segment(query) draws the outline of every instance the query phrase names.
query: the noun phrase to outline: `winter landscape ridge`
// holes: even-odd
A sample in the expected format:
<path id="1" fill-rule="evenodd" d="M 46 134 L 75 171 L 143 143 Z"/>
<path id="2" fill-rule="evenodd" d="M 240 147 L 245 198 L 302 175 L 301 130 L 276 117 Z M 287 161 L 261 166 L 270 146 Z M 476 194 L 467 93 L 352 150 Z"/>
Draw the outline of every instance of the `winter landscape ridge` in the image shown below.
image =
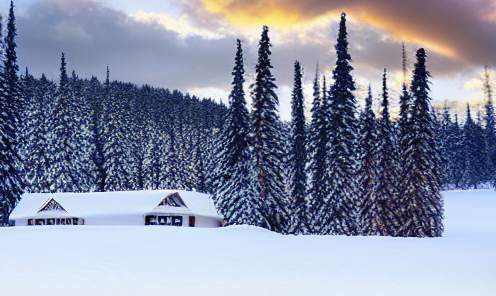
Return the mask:
<path id="1" fill-rule="evenodd" d="M 313 295 L 366 296 L 381 295 L 496 296 L 496 193 L 493 189 L 448 191 L 443 192 L 445 207 L 445 232 L 441 238 L 401 238 L 374 236 L 358 236 L 282 235 L 260 228 L 248 226 L 232 226 L 224 228 L 189 228 L 145 226 L 48 226 L 0 228 L 0 242 L 3 247 L 0 256 L 0 296 L 53 295 L 298 295 Z"/>

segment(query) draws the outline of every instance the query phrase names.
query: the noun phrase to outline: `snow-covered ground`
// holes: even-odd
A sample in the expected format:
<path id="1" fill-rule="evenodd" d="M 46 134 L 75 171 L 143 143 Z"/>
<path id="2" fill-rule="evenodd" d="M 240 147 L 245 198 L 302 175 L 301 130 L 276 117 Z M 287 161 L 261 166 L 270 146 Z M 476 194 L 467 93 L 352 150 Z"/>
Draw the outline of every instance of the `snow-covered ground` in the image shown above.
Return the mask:
<path id="1" fill-rule="evenodd" d="M 495 190 L 445 191 L 445 232 L 442 238 L 429 239 L 374 237 L 318 236 L 284 236 L 254 227 L 202 228 L 183 228 L 152 226 L 47 226 L 0 228 L 0 296 L 85 295 L 264 295 L 352 295 L 363 296 L 382 295 L 491 296 L 496 295 L 496 195 Z"/>

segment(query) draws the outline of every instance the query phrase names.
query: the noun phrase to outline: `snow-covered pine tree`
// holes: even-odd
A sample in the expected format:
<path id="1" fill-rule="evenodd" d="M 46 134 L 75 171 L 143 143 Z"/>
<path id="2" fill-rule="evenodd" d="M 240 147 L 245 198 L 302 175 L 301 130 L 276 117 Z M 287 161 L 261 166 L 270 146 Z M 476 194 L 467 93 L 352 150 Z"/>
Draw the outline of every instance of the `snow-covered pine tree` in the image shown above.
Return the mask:
<path id="1" fill-rule="evenodd" d="M 443 202 L 437 178 L 438 163 L 435 144 L 432 130 L 432 117 L 429 94 L 429 79 L 430 75 L 426 67 L 426 51 L 422 48 L 416 52 L 417 61 L 415 65 L 411 87 L 413 102 L 408 140 L 408 146 L 403 156 L 404 176 L 402 191 L 401 207 L 403 215 L 401 229 L 397 235 L 407 237 L 440 237 L 443 231 Z"/>
<path id="2" fill-rule="evenodd" d="M 484 167 L 484 157 L 483 136 L 482 129 L 472 118 L 469 104 L 467 104 L 467 114 L 465 123 L 463 127 L 463 140 L 464 170 L 462 181 L 463 186 L 465 189 L 472 188 L 477 189 L 477 187 L 483 183 Z"/>
<path id="3" fill-rule="evenodd" d="M 73 143 L 74 151 L 72 151 L 72 164 L 74 175 L 74 179 L 77 180 L 78 186 L 82 192 L 94 191 L 97 187 L 96 182 L 98 171 L 95 163 L 93 160 L 94 151 L 96 150 L 93 131 L 91 128 L 91 115 L 92 109 L 88 98 L 84 90 L 84 86 L 85 82 L 76 75 L 74 70 L 69 81 L 69 85 L 71 94 L 70 109 L 70 115 L 74 124 L 74 129 L 71 133 L 72 136 L 70 140 Z"/>
<path id="4" fill-rule="evenodd" d="M 106 171 L 104 167 L 105 160 L 103 150 L 105 139 L 104 131 L 105 127 L 104 114 L 105 110 L 104 105 L 104 92 L 101 83 L 96 77 L 92 77 L 85 92 L 91 107 L 89 121 L 89 128 L 92 134 L 92 146 L 95 149 L 92 151 L 91 160 L 95 167 L 95 178 L 94 180 L 95 190 L 101 192 L 105 191 L 105 185 Z M 107 76 L 110 74 L 107 66 Z"/>
<path id="5" fill-rule="evenodd" d="M 60 75 L 60 79 L 51 116 L 52 120 L 49 137 L 50 139 L 50 159 L 49 180 L 51 192 L 77 192 L 81 191 L 78 178 L 76 180 L 77 175 L 74 171 L 73 162 L 73 152 L 76 148 L 73 139 L 73 133 L 75 130 L 75 123 L 72 117 L 71 110 L 71 96 L 69 83 L 69 79 L 67 75 L 65 57 L 62 52 Z"/>
<path id="6" fill-rule="evenodd" d="M 465 169 L 464 146 L 464 140 L 463 131 L 460 127 L 457 114 L 455 114 L 455 120 L 451 128 L 452 143 L 451 145 L 453 152 L 452 160 L 451 158 L 452 168 L 453 184 L 456 189 L 460 189 L 464 187 L 463 182 L 463 178 Z"/>
<path id="7" fill-rule="evenodd" d="M 307 179 L 306 168 L 307 156 L 306 145 L 307 141 L 304 108 L 304 102 L 302 86 L 302 71 L 299 61 L 294 62 L 294 85 L 291 104 L 292 108 L 291 134 L 290 145 L 290 155 L 289 164 L 290 170 L 289 174 L 290 178 L 290 190 L 292 202 L 294 205 L 294 210 L 293 214 L 298 224 L 295 230 L 299 233 L 308 233 L 307 223 L 306 219 L 307 215 L 307 208 L 306 206 L 309 202 L 307 191 Z"/>
<path id="8" fill-rule="evenodd" d="M 377 205 L 375 225 L 377 233 L 384 236 L 395 236 L 399 229 L 401 216 L 401 209 L 399 203 L 399 189 L 400 181 L 397 177 L 400 175 L 399 158 L 399 154 L 393 124 L 390 119 L 387 83 L 387 72 L 384 68 L 381 108 L 382 106 L 381 116 L 378 123 L 377 146 L 377 154 L 378 176 L 376 186 Z"/>
<path id="9" fill-rule="evenodd" d="M 377 127 L 377 123 L 375 115 L 372 108 L 373 100 L 371 87 L 369 85 L 368 96 L 365 100 L 365 107 L 361 114 L 361 127 L 359 135 L 359 147 L 361 153 L 359 157 L 360 162 L 360 166 L 357 173 L 358 183 L 360 190 L 360 208 L 358 218 L 358 227 L 360 235 L 377 235 L 379 232 L 379 223 L 380 219 L 379 214 L 381 213 L 379 199 L 377 195 L 378 171 L 378 162 Z"/>
<path id="10" fill-rule="evenodd" d="M 105 86 L 105 109 L 107 114 L 104 115 L 107 121 L 105 125 L 105 130 L 106 140 L 103 146 L 103 153 L 105 161 L 103 167 L 106 172 L 105 185 L 105 191 L 118 191 L 127 190 L 131 188 L 128 164 L 129 160 L 124 149 L 126 141 L 126 136 L 124 130 L 124 121 L 123 108 L 120 104 L 119 100 L 115 95 L 118 85 L 110 82 L 108 74 Z"/>
<path id="11" fill-rule="evenodd" d="M 456 159 L 454 154 L 456 150 L 454 149 L 455 143 L 453 124 L 455 124 L 451 120 L 450 114 L 450 110 L 448 107 L 444 107 L 442 118 L 440 125 L 440 130 L 437 134 L 437 139 L 439 147 L 440 155 L 440 165 L 441 181 L 440 185 L 444 188 L 450 188 L 454 183 L 454 167 Z"/>
<path id="12" fill-rule="evenodd" d="M 327 164 L 328 186 L 329 192 L 322 204 L 320 215 L 323 234 L 346 235 L 357 235 L 356 227 L 357 197 L 357 187 L 355 174 L 357 168 L 356 149 L 356 130 L 357 124 L 355 116 L 356 110 L 356 100 L 353 92 L 356 88 L 351 72 L 354 68 L 350 65 L 351 57 L 348 51 L 348 43 L 346 27 L 346 15 L 342 12 L 337 42 L 335 46 L 337 57 L 336 66 L 333 71 L 334 82 L 329 91 L 331 103 L 329 115 L 330 115 L 330 150 L 327 156 L 329 160 Z"/>
<path id="13" fill-rule="evenodd" d="M 319 223 L 319 211 L 327 195 L 328 188 L 326 182 L 326 176 L 325 172 L 327 167 L 326 161 L 326 157 L 328 149 L 328 123 L 326 113 L 328 107 L 326 102 L 328 101 L 325 77 L 324 78 L 322 91 L 323 97 L 321 97 L 320 88 L 318 64 L 313 86 L 313 99 L 311 113 L 311 122 L 308 137 L 308 154 L 309 160 L 308 173 L 311 177 L 310 184 L 310 193 L 311 199 L 307 201 L 307 215 L 306 219 L 310 233 L 316 234 L 321 232 L 321 226 Z"/>
<path id="14" fill-rule="evenodd" d="M 486 97 L 484 123 L 485 165 L 486 170 L 485 175 L 485 182 L 490 181 L 496 188 L 496 120 L 493 101 L 492 96 L 492 88 L 489 67 L 485 65 L 484 82 L 484 89 Z"/>
<path id="15" fill-rule="evenodd" d="M 278 111 L 278 98 L 275 92 L 276 88 L 275 79 L 271 73 L 272 65 L 270 59 L 271 52 L 269 47 L 271 46 L 268 34 L 269 27 L 264 26 L 259 45 L 255 82 L 252 86 L 252 96 L 253 102 L 251 115 L 253 132 L 251 142 L 255 156 L 258 177 L 257 178 L 261 188 L 260 197 L 265 203 L 269 213 L 270 229 L 279 232 L 286 232 L 293 224 L 292 219 L 287 206 L 288 202 L 284 187 L 284 181 L 281 161 L 283 157 L 283 152 L 281 148 L 280 121 Z"/>
<path id="16" fill-rule="evenodd" d="M 400 96 L 400 110 L 398 124 L 399 134 L 398 139 L 400 153 L 403 155 L 408 147 L 408 137 L 410 125 L 409 120 L 411 109 L 412 99 L 410 94 L 408 88 L 406 81 L 407 71 L 407 64 L 406 53 L 404 44 L 402 44 L 402 64 L 403 74 L 402 93 Z"/>
<path id="17" fill-rule="evenodd" d="M 249 143 L 250 121 L 249 114 L 246 105 L 245 95 L 243 86 L 245 74 L 242 45 L 241 40 L 238 39 L 235 63 L 232 73 L 233 79 L 232 83 L 233 87 L 229 97 L 229 107 L 226 120 L 219 139 L 220 149 L 217 159 L 218 161 L 215 171 L 214 184 L 213 182 L 214 199 L 221 214 L 228 225 L 238 225 L 243 224 L 254 225 L 269 228 L 268 218 L 264 211 L 265 206 L 259 196 L 260 189 L 256 186 L 259 184 L 256 179 L 257 173 Z"/>
<path id="18" fill-rule="evenodd" d="M 16 28 L 13 1 L 11 1 L 9 16 L 7 27 L 7 34 L 3 43 L 5 52 L 3 60 L 3 70 L 0 74 L 0 111 L 0 147 L 0 153 L 2 156 L 0 160 L 0 226 L 5 225 L 9 223 L 9 215 L 20 199 L 23 192 L 23 181 L 21 160 L 19 156 L 17 131 L 20 129 L 20 113 L 22 106 L 19 95 L 19 79 L 17 74 L 18 70 L 15 39 L 16 35 Z"/>

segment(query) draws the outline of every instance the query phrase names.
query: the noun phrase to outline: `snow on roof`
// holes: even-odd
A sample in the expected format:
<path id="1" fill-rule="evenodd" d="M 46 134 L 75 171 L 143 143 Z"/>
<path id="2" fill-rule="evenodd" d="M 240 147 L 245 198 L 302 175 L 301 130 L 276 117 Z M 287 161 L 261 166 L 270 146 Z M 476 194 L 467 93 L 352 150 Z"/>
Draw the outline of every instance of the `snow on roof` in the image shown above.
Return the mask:
<path id="1" fill-rule="evenodd" d="M 171 193 L 178 193 L 184 202 L 187 208 L 193 213 L 197 215 L 220 218 L 209 195 L 197 192 L 180 190 L 145 190 L 141 191 L 126 191 L 104 192 L 80 193 L 29 193 L 23 194 L 21 200 L 11 214 L 9 219 L 14 219 L 36 215 L 40 209 L 46 202 L 52 198 L 64 208 L 69 215 L 78 216 L 109 215 L 136 214 L 143 213 L 160 212 L 160 207 L 156 208 L 162 200 Z M 180 208 L 176 208 L 178 212 L 185 213 L 188 209 Z"/>

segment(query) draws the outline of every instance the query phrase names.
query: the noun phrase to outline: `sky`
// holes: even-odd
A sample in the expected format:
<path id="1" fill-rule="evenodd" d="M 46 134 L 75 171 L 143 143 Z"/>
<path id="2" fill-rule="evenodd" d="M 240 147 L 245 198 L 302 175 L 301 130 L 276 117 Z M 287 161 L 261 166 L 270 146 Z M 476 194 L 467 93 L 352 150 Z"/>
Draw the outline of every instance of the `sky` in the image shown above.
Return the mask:
<path id="1" fill-rule="evenodd" d="M 273 73 L 278 85 L 281 119 L 290 120 L 290 102 L 293 80 L 293 66 L 298 59 L 304 68 L 305 97 L 308 111 L 312 98 L 311 84 L 319 64 L 319 73 L 330 81 L 336 58 L 334 48 L 341 11 L 346 13 L 353 72 L 358 88 L 356 95 L 360 102 L 365 97 L 367 88 L 370 83 L 378 106 L 383 69 L 388 69 L 392 106 L 397 105 L 401 83 L 408 80 L 415 61 L 415 51 L 423 46 L 428 52 L 428 68 L 432 76 L 430 97 L 437 106 L 448 100 L 452 106 L 464 110 L 466 103 L 479 104 L 484 100 L 481 78 L 484 64 L 496 69 L 496 0 L 306 0 L 140 0 L 16 0 L 15 4 L 18 33 L 17 39 L 19 64 L 21 69 L 29 68 L 29 72 L 38 77 L 43 73 L 50 79 L 58 80 L 61 52 L 65 53 L 68 69 L 73 70 L 81 77 L 95 76 L 104 80 L 107 65 L 110 69 L 111 79 L 175 89 L 202 97 L 209 97 L 227 103 L 231 85 L 237 37 L 242 40 L 245 53 L 246 91 L 249 103 L 249 86 L 253 80 L 259 40 L 263 25 L 268 25 L 272 46 Z M 402 42 L 406 47 L 409 68 L 405 78 L 402 69 Z M 9 1 L 1 0 L 0 11 L 5 18 L 8 12 Z M 491 76 L 496 86 L 496 75 Z"/>

